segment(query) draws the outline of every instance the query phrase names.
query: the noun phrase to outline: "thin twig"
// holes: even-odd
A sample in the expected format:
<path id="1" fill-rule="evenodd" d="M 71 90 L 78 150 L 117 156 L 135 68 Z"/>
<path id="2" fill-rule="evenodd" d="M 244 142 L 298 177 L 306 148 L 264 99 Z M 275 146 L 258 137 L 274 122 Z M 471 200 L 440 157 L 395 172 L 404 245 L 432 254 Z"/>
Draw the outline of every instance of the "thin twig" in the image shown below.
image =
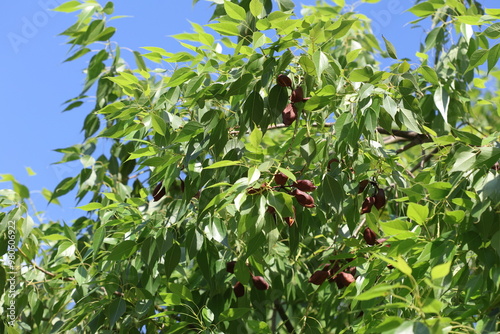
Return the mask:
<path id="1" fill-rule="evenodd" d="M 17 248 L 18 250 L 23 257 L 28 261 L 38 270 L 42 272 L 51 277 L 55 278 L 57 275 L 39 266 L 32 260 L 30 260 L 28 256 L 18 247 Z M 62 277 L 61 279 L 65 281 L 73 281 L 76 279 L 72 277 Z"/>
<path id="2" fill-rule="evenodd" d="M 435 148 L 434 150 L 422 158 L 419 162 L 419 163 L 414 166 L 410 171 L 412 173 L 416 171 L 417 169 L 422 168 L 426 165 L 424 164 L 427 163 L 439 150 L 439 148 Z"/>

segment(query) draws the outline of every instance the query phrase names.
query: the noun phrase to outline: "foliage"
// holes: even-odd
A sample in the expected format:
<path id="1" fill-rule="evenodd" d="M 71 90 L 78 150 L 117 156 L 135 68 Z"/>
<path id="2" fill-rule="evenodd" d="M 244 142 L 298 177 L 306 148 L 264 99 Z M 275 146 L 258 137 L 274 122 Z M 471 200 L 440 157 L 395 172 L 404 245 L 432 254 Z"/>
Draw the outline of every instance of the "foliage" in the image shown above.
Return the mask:
<path id="1" fill-rule="evenodd" d="M 414 62 L 400 58 L 389 40 L 377 41 L 365 16 L 347 10 L 341 0 L 297 10 L 292 0 L 215 1 L 212 22 L 203 26 L 193 23 L 193 32 L 176 35 L 186 50 L 175 54 L 151 45 L 130 54 L 111 40 L 116 29 L 109 25 L 114 6 L 90 1 L 69 1 L 56 9 L 62 12 L 78 12 L 76 23 L 63 32 L 73 52 L 68 62 L 89 58 L 84 87 L 79 95 L 68 102 L 67 110 L 94 103 L 84 122 L 84 143 L 57 150 L 64 155 L 59 163 L 80 160 L 83 169 L 45 194 L 52 203 L 65 194 L 74 193 L 85 214 L 67 226 L 56 221 L 37 225 L 29 212 L 29 190 L 8 174 L 1 177 L 13 186 L 0 192 L 2 245 L 7 245 L 9 222 L 15 222 L 18 269 L 15 328 L 9 325 L 6 311 L 1 332 L 204 333 L 492 333 L 500 330 L 500 183 L 498 162 L 500 154 L 499 70 L 495 67 L 500 56 L 500 10 L 483 8 L 478 1 L 421 0 L 408 10 L 417 16 L 414 24 L 431 20 L 432 27 Z M 379 69 L 379 56 L 393 59 L 389 69 Z M 6 289 L 1 291 L 4 312 L 10 300 Z M 5 265 L 0 270 L 2 288 L 9 272 Z M 109 147 L 109 153 L 99 155 L 100 147 Z"/>

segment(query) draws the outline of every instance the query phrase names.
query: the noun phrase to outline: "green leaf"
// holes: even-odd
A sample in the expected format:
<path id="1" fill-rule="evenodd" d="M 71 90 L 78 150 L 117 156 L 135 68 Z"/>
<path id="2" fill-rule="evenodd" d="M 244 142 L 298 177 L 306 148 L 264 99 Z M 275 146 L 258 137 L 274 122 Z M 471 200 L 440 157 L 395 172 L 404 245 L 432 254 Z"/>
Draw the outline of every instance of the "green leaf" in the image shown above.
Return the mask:
<path id="1" fill-rule="evenodd" d="M 425 313 L 434 313 L 438 314 L 440 313 L 443 306 L 443 302 L 442 304 L 439 300 L 432 298 L 426 298 L 424 301 L 422 308 L 422 311 Z"/>
<path id="2" fill-rule="evenodd" d="M 99 209 L 103 207 L 102 203 L 96 202 L 91 202 L 93 203 L 89 203 L 83 206 L 77 207 L 77 209 L 80 209 L 86 211 L 90 211 Z"/>
<path id="3" fill-rule="evenodd" d="M 270 192 L 267 196 L 267 200 L 269 205 L 275 208 L 277 212 L 279 212 L 282 217 L 294 217 L 293 204 L 293 198 L 292 196 L 282 192 Z"/>
<path id="4" fill-rule="evenodd" d="M 482 21 L 481 15 L 461 15 L 456 17 L 457 21 L 468 25 L 480 25 Z"/>
<path id="5" fill-rule="evenodd" d="M 425 17 L 431 15 L 435 12 L 435 10 L 431 3 L 427 2 L 423 2 L 416 5 L 409 9 L 408 11 L 419 17 Z"/>
<path id="6" fill-rule="evenodd" d="M 409 130 L 417 132 L 421 132 L 421 130 L 419 126 L 419 123 L 415 118 L 412 111 L 406 108 L 400 108 L 400 112 L 403 117 L 403 123 Z"/>
<path id="7" fill-rule="evenodd" d="M 397 54 L 396 56 L 396 51 L 393 45 L 382 35 L 382 37 L 385 43 L 386 49 L 390 57 L 394 59 L 398 59 Z"/>
<path id="8" fill-rule="evenodd" d="M 250 85 L 250 84 L 254 78 L 254 76 L 253 75 L 249 73 L 245 73 L 239 78 L 230 85 L 229 89 L 225 95 L 230 96 L 242 94 L 246 92 Z"/>
<path id="9" fill-rule="evenodd" d="M 264 101 L 259 92 L 254 89 L 249 95 L 244 104 L 243 108 L 244 114 L 245 112 L 245 117 L 249 117 L 255 124 L 259 124 L 262 119 L 264 111 Z"/>
<path id="10" fill-rule="evenodd" d="M 174 271 L 177 266 L 178 265 L 181 258 L 181 250 L 178 244 L 174 243 L 170 249 L 165 253 L 164 260 L 164 265 L 165 275 L 167 279 L 169 278 Z"/>
<path id="11" fill-rule="evenodd" d="M 205 127 L 201 124 L 195 121 L 190 121 L 183 126 L 181 130 L 178 134 L 174 141 L 175 143 L 188 141 L 192 138 L 203 132 L 204 128 Z"/>
<path id="12" fill-rule="evenodd" d="M 165 306 L 169 306 L 182 305 L 183 303 L 181 298 L 182 297 L 178 295 L 173 293 L 165 293 L 161 295 L 163 299 L 164 303 Z"/>
<path id="13" fill-rule="evenodd" d="M 259 18 L 261 18 L 261 16 L 263 13 L 264 7 L 261 1 L 262 0 L 251 0 L 250 5 L 249 4 L 250 11 L 254 17 Z"/>
<path id="14" fill-rule="evenodd" d="M 285 12 L 293 10 L 295 6 L 294 2 L 291 0 L 276 0 L 278 1 L 278 5 L 280 10 L 281 11 Z"/>
<path id="15" fill-rule="evenodd" d="M 76 177 L 69 177 L 64 179 L 56 186 L 56 187 L 53 193 L 50 201 L 61 196 L 66 194 L 72 190 L 76 185 L 78 180 Z"/>
<path id="16" fill-rule="evenodd" d="M 357 296 L 354 297 L 355 300 L 365 301 L 380 297 L 386 296 L 389 295 L 392 290 L 400 287 L 400 284 L 396 284 L 394 285 L 382 283 L 374 286 L 369 289 L 370 290 L 365 291 Z"/>
<path id="17" fill-rule="evenodd" d="M 239 34 L 238 24 L 233 22 L 221 22 L 217 23 L 213 23 L 205 25 L 211 28 L 220 34 L 224 36 L 239 36 L 240 32 Z"/>
<path id="18" fill-rule="evenodd" d="M 41 192 L 44 198 L 48 201 L 53 203 L 57 205 L 61 205 L 58 199 L 54 198 L 51 197 L 53 197 L 53 193 L 49 190 L 43 187 Z"/>
<path id="19" fill-rule="evenodd" d="M 428 207 L 424 206 L 414 203 L 409 203 L 407 211 L 407 216 L 418 224 L 420 225 L 424 224 L 427 219 L 429 214 L 429 210 Z"/>
<path id="20" fill-rule="evenodd" d="M 120 297 L 115 299 L 109 304 L 109 305 L 107 309 L 109 324 L 109 325 L 112 329 L 116 323 L 126 311 L 126 303 L 124 299 Z"/>
<path id="21" fill-rule="evenodd" d="M 412 272 L 411 268 L 404 259 L 400 256 L 395 259 L 397 260 L 394 260 L 383 255 L 376 253 L 372 254 L 385 262 L 392 265 L 403 273 L 408 276 L 411 276 Z"/>
<path id="22" fill-rule="evenodd" d="M 289 94 L 287 91 L 286 87 L 278 86 L 280 85 L 275 85 L 269 93 L 268 100 L 269 107 L 273 116 L 276 117 L 280 116 L 282 112 L 286 106 L 289 100 Z"/>
<path id="23" fill-rule="evenodd" d="M 314 96 L 307 100 L 307 101 L 304 107 L 304 110 L 311 111 L 313 111 L 321 109 L 328 105 L 328 104 L 333 101 L 331 96 Z"/>
<path id="24" fill-rule="evenodd" d="M 313 55 L 313 62 L 315 66 L 316 72 L 316 74 L 319 78 L 323 72 L 329 65 L 327 56 L 321 51 L 317 50 Z"/>
<path id="25" fill-rule="evenodd" d="M 77 101 L 73 102 L 66 107 L 63 111 L 63 112 L 71 110 L 80 106 L 84 104 L 84 102 L 82 101 Z"/>
<path id="26" fill-rule="evenodd" d="M 500 148 L 494 147 L 480 147 L 479 152 L 476 157 L 476 161 L 474 163 L 473 168 L 482 168 L 486 167 L 488 169 L 496 163 L 500 158 Z"/>
<path id="27" fill-rule="evenodd" d="M 99 226 L 95 231 L 92 240 L 92 248 L 93 252 L 94 260 L 97 258 L 99 250 L 101 246 L 106 235 L 106 230 L 105 226 Z"/>
<path id="28" fill-rule="evenodd" d="M 261 174 L 259 170 L 257 168 L 253 167 L 250 167 L 248 171 L 248 185 L 251 185 L 259 180 Z"/>
<path id="29" fill-rule="evenodd" d="M 431 278 L 434 280 L 440 279 L 444 277 L 449 274 L 451 267 L 452 262 L 451 261 L 441 264 L 438 265 L 432 268 L 431 273 Z"/>
<path id="30" fill-rule="evenodd" d="M 191 78 L 197 75 L 196 74 L 196 73 L 189 68 L 185 67 L 176 70 L 172 76 L 166 84 L 166 87 L 175 87 L 180 85 L 184 83 Z"/>
<path id="31" fill-rule="evenodd" d="M 426 65 L 421 65 L 423 66 L 419 67 L 418 71 L 425 79 L 431 83 L 436 85 L 439 84 L 439 79 L 437 74 L 434 69 Z"/>
<path id="32" fill-rule="evenodd" d="M 67 2 L 66 2 L 51 10 L 53 10 L 53 11 L 69 13 L 69 12 L 73 12 L 78 10 L 84 5 L 78 1 L 69 1 Z"/>
<path id="33" fill-rule="evenodd" d="M 310 75 L 316 75 L 316 68 L 314 63 L 310 58 L 309 56 L 304 55 L 300 57 L 299 62 L 300 66 L 302 67 L 304 71 Z"/>
<path id="34" fill-rule="evenodd" d="M 307 137 L 302 140 L 300 148 L 300 152 L 302 157 L 309 163 L 313 160 L 316 154 L 316 144 L 313 138 Z"/>
<path id="35" fill-rule="evenodd" d="M 7 274 L 5 268 L 4 270 L 4 266 L 0 266 L 0 297 L 3 297 L 7 281 Z"/>
<path id="36" fill-rule="evenodd" d="M 429 197 L 433 200 L 441 200 L 445 198 L 448 194 L 450 191 L 452 187 L 450 183 L 446 182 L 435 182 L 425 186 L 429 194 Z"/>
<path id="37" fill-rule="evenodd" d="M 103 8 L 103 12 L 107 14 L 108 15 L 112 15 L 114 11 L 114 3 L 110 1 L 109 0 Z"/>
<path id="38" fill-rule="evenodd" d="M 165 136 L 166 132 L 166 124 L 164 120 L 160 117 L 157 115 L 153 114 L 152 117 L 152 125 L 154 130 L 158 133 L 163 136 Z"/>
<path id="39" fill-rule="evenodd" d="M 235 161 L 227 160 L 224 160 L 213 163 L 212 165 L 203 168 L 206 169 L 212 169 L 224 167 L 231 166 L 240 165 L 241 163 L 241 161 L 239 160 Z"/>
<path id="40" fill-rule="evenodd" d="M 500 23 L 495 23 L 491 25 L 486 29 L 484 31 L 482 34 L 491 39 L 496 39 L 500 38 Z"/>
<path id="41" fill-rule="evenodd" d="M 55 241 L 64 240 L 68 240 L 68 237 L 67 237 L 63 235 L 56 234 L 53 234 L 49 235 L 40 237 L 45 240 Z"/>
<path id="42" fill-rule="evenodd" d="M 378 333 L 388 333 L 393 329 L 398 327 L 402 324 L 404 320 L 400 317 L 394 316 L 386 316 L 382 322 L 374 328 L 373 327 L 373 332 Z"/>
<path id="43" fill-rule="evenodd" d="M 150 156 L 157 154 L 157 152 L 155 148 L 151 146 L 146 147 L 140 148 L 135 151 L 131 153 L 127 160 L 127 161 L 136 159 L 141 157 Z"/>
<path id="44" fill-rule="evenodd" d="M 497 44 L 489 50 L 488 55 L 488 75 L 490 72 L 496 65 L 497 64 L 500 57 L 500 44 Z"/>
<path id="45" fill-rule="evenodd" d="M 498 230 L 492 237 L 491 241 L 491 245 L 495 250 L 498 256 L 500 256 L 500 230 Z"/>
<path id="46" fill-rule="evenodd" d="M 449 103 L 450 101 L 449 96 L 445 89 L 444 90 L 441 86 L 436 89 L 436 90 L 434 94 L 434 102 L 438 110 L 447 124 L 448 121 L 448 111 Z"/>
<path id="47" fill-rule="evenodd" d="M 357 20 L 339 20 L 338 23 L 333 26 L 332 35 L 333 38 L 339 39 L 345 36 L 350 30 L 352 26 L 356 21 Z"/>
<path id="48" fill-rule="evenodd" d="M 85 55 L 86 54 L 91 51 L 89 48 L 83 48 L 79 50 L 65 60 L 63 61 L 66 62 L 71 61 L 79 58 Z"/>
<path id="49" fill-rule="evenodd" d="M 459 149 L 454 155 L 455 162 L 450 171 L 450 172 L 463 171 L 461 172 L 466 171 L 471 169 L 474 164 L 475 163 L 477 154 L 469 148 L 468 147 L 464 147 L 464 148 Z"/>
<path id="50" fill-rule="evenodd" d="M 135 241 L 131 240 L 125 240 L 114 247 L 108 257 L 108 260 L 114 261 L 118 261 L 126 259 L 133 255 L 137 250 L 137 245 Z"/>
<path id="51" fill-rule="evenodd" d="M 219 320 L 222 321 L 231 321 L 239 319 L 242 319 L 244 315 L 245 315 L 252 310 L 249 308 L 229 308 L 221 313 L 219 316 Z"/>
<path id="52" fill-rule="evenodd" d="M 473 51 L 475 52 L 471 55 L 468 67 L 465 72 L 466 73 L 471 70 L 483 64 L 488 58 L 488 56 L 489 50 L 480 49 L 475 51 Z"/>
<path id="53" fill-rule="evenodd" d="M 133 51 L 134 58 L 137 65 L 140 70 L 144 71 L 148 71 L 147 67 L 141 54 L 137 51 Z"/>
<path id="54" fill-rule="evenodd" d="M 370 81 L 373 75 L 373 71 L 371 67 L 366 66 L 366 67 L 360 69 L 356 69 L 352 71 L 349 75 L 349 80 L 355 82 L 366 82 Z"/>
<path id="55" fill-rule="evenodd" d="M 386 236 L 390 236 L 400 240 L 403 240 L 407 238 L 411 238 L 416 236 L 415 232 L 410 231 L 413 225 L 407 220 L 395 219 L 396 220 L 386 221 L 387 222 L 381 221 L 380 223 L 380 227 Z"/>
<path id="56" fill-rule="evenodd" d="M 191 292 L 185 285 L 177 283 L 169 283 L 168 286 L 168 290 L 173 293 L 179 295 L 182 299 L 190 301 L 193 301 L 193 297 Z"/>
<path id="57" fill-rule="evenodd" d="M 246 19 L 246 13 L 244 9 L 240 6 L 228 0 L 224 0 L 224 8 L 226 12 L 227 15 L 233 19 L 243 21 L 247 20 Z"/>

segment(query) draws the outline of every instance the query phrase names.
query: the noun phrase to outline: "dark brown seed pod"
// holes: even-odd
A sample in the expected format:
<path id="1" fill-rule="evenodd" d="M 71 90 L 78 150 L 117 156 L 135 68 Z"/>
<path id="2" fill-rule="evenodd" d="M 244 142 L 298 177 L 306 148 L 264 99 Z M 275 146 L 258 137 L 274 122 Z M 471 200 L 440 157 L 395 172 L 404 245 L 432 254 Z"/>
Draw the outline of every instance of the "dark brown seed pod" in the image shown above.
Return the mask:
<path id="1" fill-rule="evenodd" d="M 287 75 L 281 74 L 277 77 L 277 83 L 279 86 L 286 87 L 290 87 L 292 86 L 292 82 L 290 78 Z"/>
<path id="2" fill-rule="evenodd" d="M 266 211 L 266 212 L 272 214 L 270 215 L 275 215 L 276 211 L 276 209 L 274 207 L 270 206 L 269 205 Z"/>
<path id="3" fill-rule="evenodd" d="M 378 190 L 375 196 L 374 195 L 375 199 L 374 206 L 379 210 L 386 204 L 386 200 L 385 193 L 383 189 L 378 189 Z"/>
<path id="4" fill-rule="evenodd" d="M 255 287 L 259 290 L 265 290 L 269 289 L 269 285 L 262 276 L 252 276 L 252 280 Z"/>
<path id="5" fill-rule="evenodd" d="M 226 271 L 230 273 L 234 273 L 234 269 L 236 264 L 236 261 L 231 261 L 226 263 Z"/>
<path id="6" fill-rule="evenodd" d="M 287 126 L 291 125 L 297 118 L 297 108 L 292 104 L 288 104 L 285 108 L 282 113 L 283 123 Z"/>
<path id="7" fill-rule="evenodd" d="M 334 277 L 337 273 L 339 271 L 340 267 L 337 261 L 335 261 L 328 269 L 330 275 Z"/>
<path id="8" fill-rule="evenodd" d="M 238 281 L 233 287 L 233 291 L 236 297 L 239 298 L 245 295 L 245 290 L 244 285 L 240 282 Z"/>
<path id="9" fill-rule="evenodd" d="M 296 102 L 302 102 L 304 97 L 303 94 L 303 90 L 301 86 L 300 86 L 293 90 L 292 94 L 290 98 L 291 102 L 295 103 Z"/>
<path id="10" fill-rule="evenodd" d="M 367 197 L 362 204 L 361 214 L 364 214 L 370 212 L 372 207 L 375 203 L 375 197 L 371 196 L 369 197 Z"/>
<path id="11" fill-rule="evenodd" d="M 376 240 L 377 238 L 375 232 L 369 228 L 366 228 L 363 234 L 365 242 L 370 245 L 374 245 L 376 244 Z"/>
<path id="12" fill-rule="evenodd" d="M 353 276 L 357 275 L 356 274 L 356 268 L 354 265 L 353 267 L 349 267 L 344 271 L 352 275 Z"/>
<path id="13" fill-rule="evenodd" d="M 277 185 L 284 186 L 288 180 L 288 176 L 281 172 L 279 172 L 274 175 L 274 180 Z"/>
<path id="14" fill-rule="evenodd" d="M 319 271 L 315 271 L 310 277 L 308 281 L 310 283 L 317 285 L 321 285 L 330 275 L 328 271 L 320 270 Z"/>
<path id="15" fill-rule="evenodd" d="M 292 217 L 285 217 L 284 219 L 285 221 L 288 225 L 290 227 L 295 223 L 295 219 Z"/>
<path id="16" fill-rule="evenodd" d="M 163 186 L 162 182 L 160 182 L 154 189 L 152 194 L 154 199 L 154 201 L 159 201 L 164 195 L 165 197 L 166 192 L 164 187 Z"/>
<path id="17" fill-rule="evenodd" d="M 312 181 L 308 180 L 298 180 L 297 182 L 293 183 L 293 186 L 304 192 L 309 192 L 313 191 L 317 188 L 313 183 Z"/>
<path id="18" fill-rule="evenodd" d="M 343 272 L 341 272 L 335 277 L 335 281 L 339 289 L 349 286 L 351 283 L 355 282 L 354 276 L 349 273 Z"/>
<path id="19" fill-rule="evenodd" d="M 369 180 L 367 179 L 365 180 L 361 180 L 363 181 L 359 182 L 358 190 L 358 194 L 362 193 L 365 190 L 369 183 Z"/>
<path id="20" fill-rule="evenodd" d="M 294 189 L 291 193 L 303 207 L 311 208 L 315 206 L 314 202 L 314 198 L 310 195 L 298 189 Z"/>

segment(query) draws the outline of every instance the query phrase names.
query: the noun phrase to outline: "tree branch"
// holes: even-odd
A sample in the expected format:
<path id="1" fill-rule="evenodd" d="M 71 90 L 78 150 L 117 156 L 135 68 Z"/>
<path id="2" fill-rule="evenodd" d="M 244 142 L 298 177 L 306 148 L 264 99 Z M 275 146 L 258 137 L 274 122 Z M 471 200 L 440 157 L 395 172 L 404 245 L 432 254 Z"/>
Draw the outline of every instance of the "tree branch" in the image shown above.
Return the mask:
<path id="1" fill-rule="evenodd" d="M 293 326 L 290 321 L 290 320 L 282 306 L 278 299 L 277 298 L 274 302 L 275 308 L 278 312 L 280 316 L 283 321 L 286 328 L 289 333 L 293 333 L 296 331 L 295 330 Z"/>
<path id="2" fill-rule="evenodd" d="M 418 139 L 423 143 L 424 142 L 431 142 L 432 140 L 429 135 L 423 134 L 413 131 L 406 131 L 394 129 L 393 128 L 390 132 L 383 128 L 377 126 L 376 131 L 382 134 L 390 135 L 405 138 L 409 140 L 413 140 Z"/>
<path id="3" fill-rule="evenodd" d="M 391 144 L 397 143 L 403 141 L 408 141 L 409 139 L 402 137 L 393 136 L 389 136 L 384 138 L 384 144 L 388 145 Z"/>
<path id="4" fill-rule="evenodd" d="M 283 124 L 285 123 L 278 123 L 280 124 L 271 125 L 267 127 L 267 130 L 273 130 L 275 129 L 286 128 L 290 126 Z M 336 122 L 333 122 L 329 123 L 325 123 L 324 122 L 323 127 L 330 127 L 334 125 L 335 123 Z M 231 135 L 238 135 L 239 133 L 239 131 L 237 130 L 233 130 L 228 133 Z M 317 127 L 320 125 L 317 123 L 313 123 L 312 125 L 313 127 Z"/>

